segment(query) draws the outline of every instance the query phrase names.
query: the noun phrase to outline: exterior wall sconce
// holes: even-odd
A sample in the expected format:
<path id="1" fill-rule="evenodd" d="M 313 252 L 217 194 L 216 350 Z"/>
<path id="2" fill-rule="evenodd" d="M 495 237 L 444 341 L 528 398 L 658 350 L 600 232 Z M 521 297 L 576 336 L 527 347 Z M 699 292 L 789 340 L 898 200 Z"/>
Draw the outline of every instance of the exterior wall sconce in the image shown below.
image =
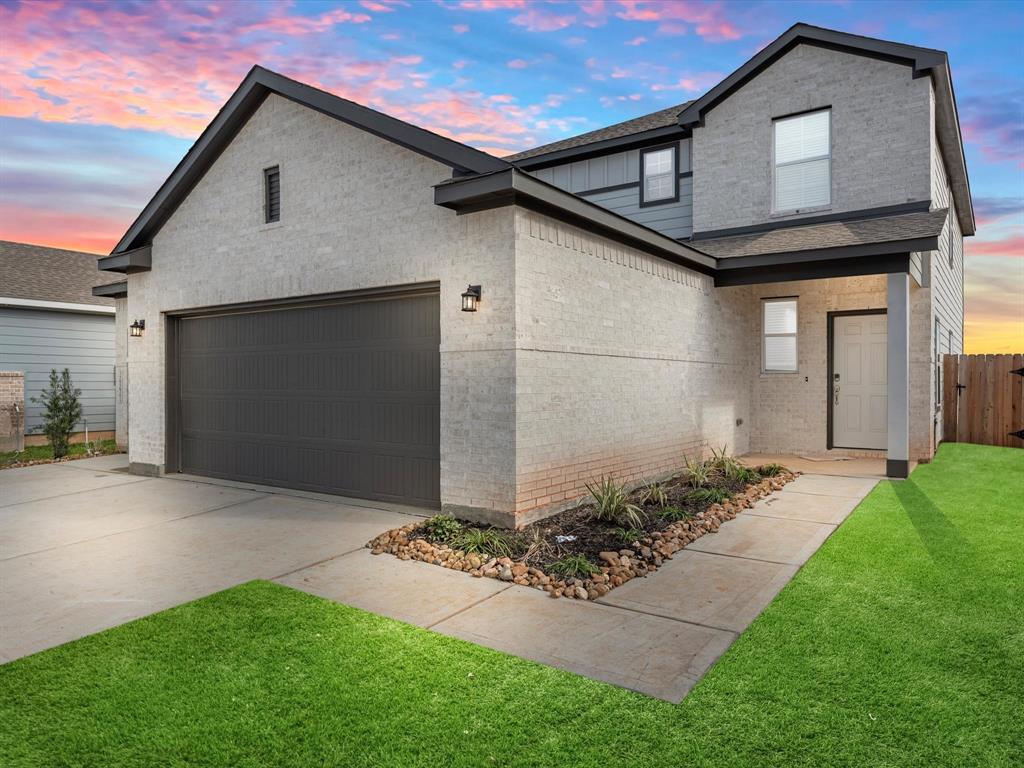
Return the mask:
<path id="1" fill-rule="evenodd" d="M 145 321 L 136 319 L 129 328 L 130 336 L 135 337 L 142 337 L 145 329 Z"/>
<path id="2" fill-rule="evenodd" d="M 482 291 L 480 285 L 469 285 L 466 291 L 461 294 L 462 298 L 462 311 L 467 312 L 476 312 L 480 301 Z"/>

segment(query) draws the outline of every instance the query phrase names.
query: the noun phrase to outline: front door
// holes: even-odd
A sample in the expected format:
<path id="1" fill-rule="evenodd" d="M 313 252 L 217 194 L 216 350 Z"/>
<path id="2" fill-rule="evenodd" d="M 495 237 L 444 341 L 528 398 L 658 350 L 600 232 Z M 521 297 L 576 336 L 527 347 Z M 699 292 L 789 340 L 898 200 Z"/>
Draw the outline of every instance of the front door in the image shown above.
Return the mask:
<path id="1" fill-rule="evenodd" d="M 885 449 L 887 445 L 887 382 L 886 377 L 887 319 L 885 314 L 851 314 L 833 316 L 832 397 L 831 401 L 833 430 L 832 443 L 834 448 L 863 449 Z"/>

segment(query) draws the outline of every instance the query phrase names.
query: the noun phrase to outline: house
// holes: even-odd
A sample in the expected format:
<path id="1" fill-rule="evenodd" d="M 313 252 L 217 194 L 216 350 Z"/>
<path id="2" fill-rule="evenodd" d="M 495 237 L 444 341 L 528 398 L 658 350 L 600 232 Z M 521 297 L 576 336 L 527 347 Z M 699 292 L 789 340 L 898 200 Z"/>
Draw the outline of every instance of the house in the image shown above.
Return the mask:
<path id="1" fill-rule="evenodd" d="M 975 226 L 948 59 L 942 52 L 797 24 L 700 98 L 685 105 L 501 159 L 258 67 L 246 78 L 100 267 L 125 276 L 97 293 L 118 297 L 119 317 L 145 328 L 126 345 L 131 467 L 141 473 L 183 472 L 417 505 L 508 525 L 535 520 L 581 497 L 586 482 L 606 474 L 630 482 L 675 471 L 686 456 L 724 445 L 734 452 L 841 453 L 885 457 L 890 476 L 906 477 L 909 460 L 928 461 L 940 439 L 938 355 L 962 348 L 963 239 Z"/>
<path id="2" fill-rule="evenodd" d="M 0 420 L 0 431 L 8 436 L 11 448 L 18 447 L 20 435 L 10 434 L 15 418 L 29 444 L 44 444 L 48 441 L 43 432 L 42 404 L 33 402 L 48 385 L 50 370 L 69 368 L 74 385 L 81 390 L 82 418 L 72 439 L 83 439 L 87 428 L 91 440 L 115 437 L 115 307 L 112 299 L 94 296 L 92 288 L 105 279 L 97 269 L 95 254 L 0 240 L 0 371 L 5 374 L 0 406 L 5 415 Z"/>

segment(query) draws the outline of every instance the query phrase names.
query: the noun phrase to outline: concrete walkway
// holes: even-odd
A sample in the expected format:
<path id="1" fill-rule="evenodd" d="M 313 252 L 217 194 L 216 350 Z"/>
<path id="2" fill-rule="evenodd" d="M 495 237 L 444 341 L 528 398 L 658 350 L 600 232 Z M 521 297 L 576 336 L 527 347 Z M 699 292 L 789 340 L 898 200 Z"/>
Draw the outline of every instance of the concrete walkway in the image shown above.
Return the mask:
<path id="1" fill-rule="evenodd" d="M 279 583 L 489 647 L 674 702 L 680 701 L 716 660 L 769 603 L 879 480 L 806 474 L 721 527 L 720 532 L 702 537 L 648 578 L 633 580 L 595 602 L 555 600 L 540 591 L 488 579 L 479 579 L 427 564 L 359 551 L 286 576 Z"/>
<path id="2" fill-rule="evenodd" d="M 649 578 L 633 580 L 596 602 L 554 600 L 543 592 L 385 555 L 371 556 L 364 543 L 385 530 L 408 523 L 410 510 L 370 502 L 184 476 L 145 478 L 127 474 L 124 455 L 0 471 L 0 661 L 12 660 L 254 579 L 267 579 L 357 607 L 677 703 L 875 485 L 877 478 L 805 475 L 689 546 Z"/>

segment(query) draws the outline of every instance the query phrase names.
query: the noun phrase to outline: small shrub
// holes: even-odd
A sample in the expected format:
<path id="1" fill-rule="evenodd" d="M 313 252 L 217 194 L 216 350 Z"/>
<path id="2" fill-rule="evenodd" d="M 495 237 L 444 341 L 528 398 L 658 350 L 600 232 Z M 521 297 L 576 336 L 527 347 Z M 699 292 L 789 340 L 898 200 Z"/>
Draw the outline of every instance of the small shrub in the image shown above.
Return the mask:
<path id="1" fill-rule="evenodd" d="M 691 513 L 680 507 L 676 506 L 667 506 L 659 511 L 658 515 L 663 519 L 673 522 L 677 522 L 692 517 Z"/>
<path id="2" fill-rule="evenodd" d="M 463 525 L 449 515 L 436 515 L 426 520 L 423 524 L 423 528 L 432 540 L 448 543 L 452 542 L 463 530 Z"/>
<path id="3" fill-rule="evenodd" d="M 688 483 L 694 488 L 701 488 L 707 484 L 710 479 L 710 469 L 708 463 L 695 460 L 691 460 L 684 456 L 684 460 Z"/>
<path id="4" fill-rule="evenodd" d="M 689 492 L 686 496 L 686 500 L 692 503 L 702 503 L 706 502 L 712 504 L 719 503 L 723 503 L 731 498 L 731 494 L 727 490 L 720 488 L 700 488 Z"/>
<path id="5" fill-rule="evenodd" d="M 659 508 L 664 508 L 668 502 L 668 498 L 667 493 L 663 484 L 659 482 L 650 482 L 642 491 L 640 497 L 640 504 L 644 505 L 649 503 Z"/>
<path id="6" fill-rule="evenodd" d="M 44 422 L 43 431 L 51 443 L 54 459 L 67 455 L 70 436 L 81 417 L 82 410 L 79 398 L 82 392 L 73 386 L 69 371 L 66 367 L 59 376 L 55 368 L 50 371 L 49 388 L 41 391 L 40 397 L 31 397 L 33 402 L 42 404 L 44 408 L 43 416 Z"/>
<path id="7" fill-rule="evenodd" d="M 547 570 L 552 573 L 564 578 L 587 578 L 599 572 L 599 569 L 589 561 L 582 555 L 573 555 L 564 557 L 548 566 Z"/>
<path id="8" fill-rule="evenodd" d="M 771 463 L 769 464 L 763 465 L 757 468 L 757 472 L 764 477 L 773 477 L 778 475 L 785 471 L 785 468 L 781 465 L 777 463 Z"/>
<path id="9" fill-rule="evenodd" d="M 719 452 L 712 448 L 712 457 L 710 461 L 711 467 L 730 480 L 740 480 L 741 476 L 745 469 L 744 465 L 734 457 L 728 454 L 726 445 Z"/>
<path id="10" fill-rule="evenodd" d="M 452 540 L 451 546 L 467 553 L 485 555 L 489 557 L 514 557 L 519 551 L 519 543 L 508 534 L 493 528 L 481 529 L 472 528 L 465 529 Z"/>
<path id="11" fill-rule="evenodd" d="M 640 507 L 628 501 L 628 495 L 625 490 L 625 486 L 616 484 L 611 478 L 603 478 L 597 485 L 586 484 L 587 491 L 591 494 L 595 505 L 593 516 L 594 521 L 618 525 L 624 527 L 639 528 L 643 526 L 644 514 Z"/>
<path id="12" fill-rule="evenodd" d="M 632 528 L 616 527 L 613 532 L 620 541 L 626 544 L 630 544 L 644 537 L 645 533 L 642 529 Z"/>

